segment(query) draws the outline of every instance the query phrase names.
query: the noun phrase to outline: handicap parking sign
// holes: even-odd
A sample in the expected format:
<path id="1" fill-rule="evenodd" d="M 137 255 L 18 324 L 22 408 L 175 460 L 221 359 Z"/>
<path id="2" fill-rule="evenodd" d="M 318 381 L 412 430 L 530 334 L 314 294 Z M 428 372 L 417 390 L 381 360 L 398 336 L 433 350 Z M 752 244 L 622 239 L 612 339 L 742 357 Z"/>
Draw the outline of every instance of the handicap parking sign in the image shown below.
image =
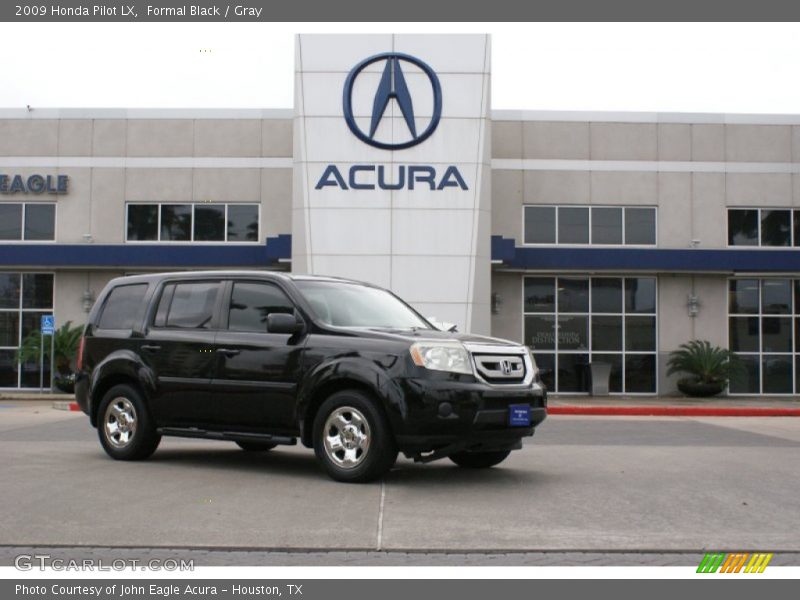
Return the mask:
<path id="1" fill-rule="evenodd" d="M 41 318 L 41 324 L 40 326 L 42 335 L 53 335 L 55 331 L 55 320 L 54 315 L 43 315 Z"/>

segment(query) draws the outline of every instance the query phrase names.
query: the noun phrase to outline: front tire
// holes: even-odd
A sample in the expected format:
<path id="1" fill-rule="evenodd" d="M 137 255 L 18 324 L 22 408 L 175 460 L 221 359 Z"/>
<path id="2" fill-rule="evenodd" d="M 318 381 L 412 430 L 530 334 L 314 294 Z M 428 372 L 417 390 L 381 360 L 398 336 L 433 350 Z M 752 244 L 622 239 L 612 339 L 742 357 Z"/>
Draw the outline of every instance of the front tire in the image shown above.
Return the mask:
<path id="1" fill-rule="evenodd" d="M 159 445 L 161 437 L 157 432 L 140 392 L 133 385 L 121 384 L 113 387 L 105 394 L 98 408 L 98 432 L 101 444 L 108 455 L 117 460 L 141 460 L 150 457 Z"/>
<path id="2" fill-rule="evenodd" d="M 506 459 L 510 455 L 510 450 L 503 451 L 483 452 L 461 452 L 453 454 L 448 457 L 453 462 L 460 467 L 476 469 L 493 467 Z"/>
<path id="3" fill-rule="evenodd" d="M 313 436 L 315 454 L 331 478 L 337 481 L 355 483 L 369 482 L 381 477 L 394 465 L 398 452 L 393 436 L 384 414 L 374 400 L 357 390 L 346 390 L 335 393 L 322 403 L 314 419 Z"/>

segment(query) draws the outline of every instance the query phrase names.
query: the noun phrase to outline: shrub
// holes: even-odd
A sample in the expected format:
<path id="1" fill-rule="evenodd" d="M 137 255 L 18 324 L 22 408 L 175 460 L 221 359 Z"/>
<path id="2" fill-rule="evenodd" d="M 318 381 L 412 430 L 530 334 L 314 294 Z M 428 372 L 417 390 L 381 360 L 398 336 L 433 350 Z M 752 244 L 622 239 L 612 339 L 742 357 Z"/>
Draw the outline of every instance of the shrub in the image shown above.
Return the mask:
<path id="1" fill-rule="evenodd" d="M 55 331 L 54 338 L 52 345 L 54 349 L 54 363 L 56 372 L 62 377 L 66 377 L 72 373 L 72 361 L 76 354 L 83 330 L 82 326 L 72 327 L 72 321 L 68 321 Z M 30 362 L 38 362 L 40 358 L 40 346 L 41 340 L 40 331 L 37 330 L 26 336 L 16 354 L 17 361 L 21 363 Z M 51 341 L 48 336 L 44 342 L 44 357 L 49 361 L 51 349 Z"/>
<path id="2" fill-rule="evenodd" d="M 743 369 L 741 362 L 737 356 L 729 350 L 715 346 L 704 340 L 694 340 L 680 345 L 679 349 L 671 353 L 667 363 L 668 368 L 667 375 L 675 373 L 686 373 L 694 383 L 717 385 L 724 388 L 730 380 L 739 376 Z"/>

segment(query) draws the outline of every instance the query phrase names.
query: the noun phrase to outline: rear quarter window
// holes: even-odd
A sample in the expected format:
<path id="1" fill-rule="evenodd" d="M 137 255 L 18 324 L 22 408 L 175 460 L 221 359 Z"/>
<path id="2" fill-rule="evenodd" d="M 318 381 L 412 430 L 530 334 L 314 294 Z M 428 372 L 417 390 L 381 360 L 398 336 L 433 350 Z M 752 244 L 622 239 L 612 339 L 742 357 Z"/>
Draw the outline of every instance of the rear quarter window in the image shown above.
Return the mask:
<path id="1" fill-rule="evenodd" d="M 132 329 L 136 323 L 141 321 L 144 310 L 144 299 L 147 289 L 147 284 L 134 284 L 115 287 L 110 293 L 105 302 L 97 327 L 101 329 Z"/>

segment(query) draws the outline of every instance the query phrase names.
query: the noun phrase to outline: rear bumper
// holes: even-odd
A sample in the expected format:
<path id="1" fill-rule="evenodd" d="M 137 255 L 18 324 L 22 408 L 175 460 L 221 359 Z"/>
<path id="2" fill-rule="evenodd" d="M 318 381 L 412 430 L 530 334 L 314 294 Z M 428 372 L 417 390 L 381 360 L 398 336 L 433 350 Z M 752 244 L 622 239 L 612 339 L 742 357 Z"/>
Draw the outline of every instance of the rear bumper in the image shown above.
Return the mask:
<path id="1" fill-rule="evenodd" d="M 463 382 L 417 379 L 408 379 L 403 382 L 406 412 L 395 424 L 395 436 L 399 449 L 409 457 L 418 457 L 424 453 L 442 451 L 455 452 L 460 450 L 481 451 L 515 449 L 520 447 L 522 438 L 532 436 L 536 427 L 544 421 L 547 415 L 545 390 L 539 385 L 516 388 L 489 385 L 479 382 Z M 509 424 L 509 405 L 530 405 L 530 422 L 528 426 L 513 426 Z"/>
<path id="2" fill-rule="evenodd" d="M 75 393 L 76 400 L 82 412 L 90 416 L 90 403 L 89 380 L 86 374 L 80 372 L 76 374 Z"/>

